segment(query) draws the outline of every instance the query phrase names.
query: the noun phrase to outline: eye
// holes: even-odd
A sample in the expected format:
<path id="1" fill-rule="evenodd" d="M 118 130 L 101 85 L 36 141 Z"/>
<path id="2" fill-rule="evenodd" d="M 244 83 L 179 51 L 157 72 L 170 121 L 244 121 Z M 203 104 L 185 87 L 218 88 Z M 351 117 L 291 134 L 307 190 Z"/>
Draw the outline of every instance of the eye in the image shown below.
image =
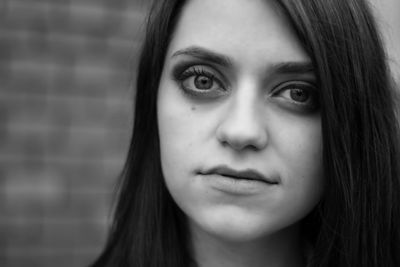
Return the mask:
<path id="1" fill-rule="evenodd" d="M 303 82 L 294 82 L 290 83 L 286 83 L 282 85 L 276 90 L 275 89 L 274 97 L 278 97 L 282 101 L 290 105 L 310 111 L 312 110 L 316 110 L 319 106 L 318 94 L 317 90 L 315 86 L 309 83 Z"/>
<path id="2" fill-rule="evenodd" d="M 182 85 L 186 88 L 191 88 L 197 90 L 207 90 L 218 89 L 218 84 L 215 80 L 214 76 L 211 74 L 203 73 L 205 74 L 198 74 L 192 75 L 182 81 Z"/>
<path id="3" fill-rule="evenodd" d="M 217 97 L 224 94 L 226 91 L 221 79 L 217 77 L 220 74 L 212 68 L 207 66 L 198 65 L 196 66 L 192 66 L 186 69 L 182 73 L 177 73 L 176 78 L 178 83 L 184 92 L 195 96 L 212 97 Z"/>

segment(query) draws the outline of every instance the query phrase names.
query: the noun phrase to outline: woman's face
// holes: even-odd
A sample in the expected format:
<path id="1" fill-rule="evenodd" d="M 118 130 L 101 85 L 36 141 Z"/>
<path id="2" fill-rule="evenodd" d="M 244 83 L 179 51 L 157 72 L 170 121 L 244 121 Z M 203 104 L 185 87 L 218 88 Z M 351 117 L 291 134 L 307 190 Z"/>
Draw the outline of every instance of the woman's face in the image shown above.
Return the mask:
<path id="1" fill-rule="evenodd" d="M 313 209 L 319 200 L 323 191 L 321 125 L 318 101 L 318 88 L 310 58 L 303 49 L 287 20 L 271 1 L 257 0 L 191 0 L 184 7 L 168 50 L 159 87 L 158 100 L 158 120 L 162 169 L 167 187 L 174 200 L 187 216 L 191 226 L 226 240 L 246 241 L 262 238 L 295 225 Z"/>

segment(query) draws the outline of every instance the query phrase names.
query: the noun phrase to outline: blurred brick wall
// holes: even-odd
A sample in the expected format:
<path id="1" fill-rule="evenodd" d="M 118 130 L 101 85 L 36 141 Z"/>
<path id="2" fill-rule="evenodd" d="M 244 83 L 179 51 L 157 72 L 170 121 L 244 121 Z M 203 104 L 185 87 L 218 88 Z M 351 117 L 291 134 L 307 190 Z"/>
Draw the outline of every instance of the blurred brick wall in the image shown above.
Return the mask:
<path id="1" fill-rule="evenodd" d="M 126 154 L 130 134 L 133 92 L 132 85 L 143 23 L 148 4 L 143 0 L 1 0 L 0 8 L 0 266 L 8 267 L 85 266 L 94 259 L 103 246 L 110 213 L 113 188 Z"/>
<path id="2" fill-rule="evenodd" d="M 380 27 L 386 45 L 388 56 L 389 63 L 392 70 L 393 75 L 398 84 L 399 91 L 400 89 L 400 0 L 369 0 L 375 12 L 378 24 Z"/>

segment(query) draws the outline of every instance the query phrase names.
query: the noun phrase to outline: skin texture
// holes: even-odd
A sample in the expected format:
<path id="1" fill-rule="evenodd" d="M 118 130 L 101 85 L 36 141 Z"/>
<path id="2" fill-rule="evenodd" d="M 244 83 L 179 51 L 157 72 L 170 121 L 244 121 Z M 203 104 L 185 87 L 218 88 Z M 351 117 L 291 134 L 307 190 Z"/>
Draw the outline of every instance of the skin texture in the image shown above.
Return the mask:
<path id="1" fill-rule="evenodd" d="M 174 200 L 187 216 L 191 232 L 194 253 L 199 266 L 262 266 L 266 260 L 273 266 L 301 266 L 298 224 L 317 204 L 323 192 L 321 123 L 318 108 L 318 88 L 315 75 L 311 70 L 282 70 L 282 65 L 306 65 L 311 62 L 287 21 L 276 6 L 269 1 L 223 0 L 191 0 L 185 6 L 167 53 L 159 88 L 157 107 L 162 169 L 167 187 Z M 263 175 L 271 183 L 226 178 L 212 170 L 215 166 L 223 166 L 237 171 L 254 170 Z M 223 57 L 224 62 L 216 62 L 208 56 L 215 53 Z"/>

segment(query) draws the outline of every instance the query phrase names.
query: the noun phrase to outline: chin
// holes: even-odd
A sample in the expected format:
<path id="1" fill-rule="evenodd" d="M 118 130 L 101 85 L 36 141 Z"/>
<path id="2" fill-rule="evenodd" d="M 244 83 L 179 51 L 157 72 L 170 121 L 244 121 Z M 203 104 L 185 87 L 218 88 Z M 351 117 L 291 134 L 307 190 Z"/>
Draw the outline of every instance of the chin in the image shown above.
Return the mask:
<path id="1" fill-rule="evenodd" d="M 202 218 L 198 218 L 197 222 L 194 222 L 194 230 L 205 232 L 210 235 L 223 241 L 239 243 L 246 242 L 251 242 L 263 239 L 282 231 L 282 224 L 276 221 L 271 221 L 266 218 L 261 217 L 255 214 L 232 213 L 225 212 L 220 212 L 216 214 L 209 214 Z"/>

